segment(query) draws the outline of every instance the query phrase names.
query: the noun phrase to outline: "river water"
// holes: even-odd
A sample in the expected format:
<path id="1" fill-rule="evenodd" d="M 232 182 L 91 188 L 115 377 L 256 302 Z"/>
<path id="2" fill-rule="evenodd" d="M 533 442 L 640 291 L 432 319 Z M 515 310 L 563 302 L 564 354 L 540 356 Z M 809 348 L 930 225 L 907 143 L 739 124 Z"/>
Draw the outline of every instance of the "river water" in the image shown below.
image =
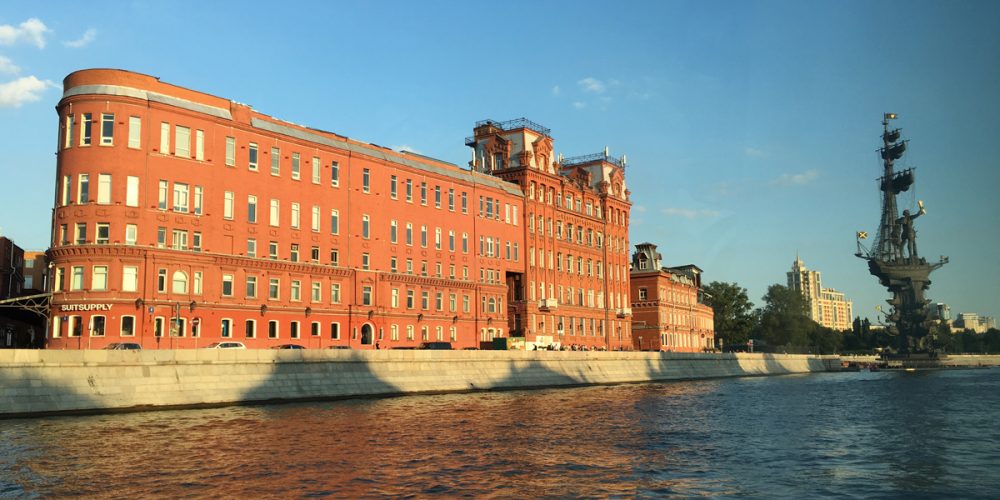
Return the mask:
<path id="1" fill-rule="evenodd" d="M 424 396 L 297 404 L 0 421 L 0 497 L 266 497 L 465 496 L 507 498 L 544 497 L 677 497 L 710 496 L 773 498 L 835 497 L 890 498 L 997 498 L 1000 487 L 1000 369 L 836 373 L 526 391 Z"/>

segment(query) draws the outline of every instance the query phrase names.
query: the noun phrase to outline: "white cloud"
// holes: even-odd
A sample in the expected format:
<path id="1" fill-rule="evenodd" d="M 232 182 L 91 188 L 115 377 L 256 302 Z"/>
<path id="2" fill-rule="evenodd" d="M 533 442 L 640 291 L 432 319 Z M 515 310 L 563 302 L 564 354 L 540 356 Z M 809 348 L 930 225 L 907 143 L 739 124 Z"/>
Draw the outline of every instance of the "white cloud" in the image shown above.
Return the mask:
<path id="1" fill-rule="evenodd" d="M 606 90 L 607 86 L 605 83 L 598 79 L 591 77 L 587 77 L 582 79 L 577 82 L 578 84 L 584 92 L 596 93 L 598 94 L 602 93 Z"/>
<path id="2" fill-rule="evenodd" d="M 58 88 L 56 84 L 47 80 L 40 80 L 34 76 L 28 76 L 6 83 L 0 84 L 0 108 L 7 107 L 19 107 L 24 103 L 37 101 L 41 98 L 40 93 L 49 87 Z"/>
<path id="3" fill-rule="evenodd" d="M 662 209 L 661 212 L 665 215 L 692 219 L 704 217 L 716 217 L 720 215 L 719 211 L 703 209 L 675 208 L 671 207 Z"/>
<path id="4" fill-rule="evenodd" d="M 422 154 L 421 152 L 414 148 L 408 145 L 400 145 L 396 146 L 392 146 L 391 149 L 401 152 L 408 152 L 418 154 Z"/>
<path id="5" fill-rule="evenodd" d="M 641 205 L 634 205 L 631 212 L 635 212 L 640 214 L 644 213 L 648 210 L 645 206 Z"/>
<path id="6" fill-rule="evenodd" d="M 20 68 L 14 64 L 9 58 L 0 55 L 0 73 L 16 75 L 20 72 Z"/>
<path id="7" fill-rule="evenodd" d="M 777 178 L 770 181 L 769 184 L 773 186 L 788 186 L 805 185 L 811 183 L 817 179 L 819 175 L 818 171 L 814 169 L 794 174 L 783 174 Z"/>
<path id="8" fill-rule="evenodd" d="M 13 45 L 21 41 L 33 44 L 40 49 L 44 49 L 46 42 L 45 37 L 50 31 L 43 22 L 36 18 L 31 18 L 23 22 L 18 26 L 6 25 L 0 25 L 0 45 Z"/>
<path id="9" fill-rule="evenodd" d="M 586 107 L 586 103 L 581 101 L 574 101 L 572 104 L 573 107 L 577 109 L 582 109 Z"/>
<path id="10" fill-rule="evenodd" d="M 560 86 L 557 85 L 553 87 L 551 91 L 552 93 L 552 95 L 557 96 L 561 94 L 561 90 Z"/>
<path id="11" fill-rule="evenodd" d="M 90 28 L 85 31 L 81 38 L 76 40 L 63 42 L 65 46 L 72 48 L 80 48 L 84 47 L 88 45 L 95 39 L 96 39 L 97 31 L 96 29 Z"/>
<path id="12" fill-rule="evenodd" d="M 758 158 L 763 158 L 767 156 L 766 152 L 757 148 L 747 147 L 744 151 L 746 156 Z"/>

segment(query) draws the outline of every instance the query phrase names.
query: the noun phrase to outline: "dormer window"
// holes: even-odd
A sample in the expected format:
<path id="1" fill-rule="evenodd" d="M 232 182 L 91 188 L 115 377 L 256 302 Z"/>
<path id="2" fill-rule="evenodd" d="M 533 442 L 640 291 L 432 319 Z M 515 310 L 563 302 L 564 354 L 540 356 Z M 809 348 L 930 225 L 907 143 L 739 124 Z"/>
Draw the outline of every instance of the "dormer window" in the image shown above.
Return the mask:
<path id="1" fill-rule="evenodd" d="M 638 257 L 638 266 L 640 270 L 644 270 L 648 269 L 648 261 L 645 255 L 641 253 Z"/>

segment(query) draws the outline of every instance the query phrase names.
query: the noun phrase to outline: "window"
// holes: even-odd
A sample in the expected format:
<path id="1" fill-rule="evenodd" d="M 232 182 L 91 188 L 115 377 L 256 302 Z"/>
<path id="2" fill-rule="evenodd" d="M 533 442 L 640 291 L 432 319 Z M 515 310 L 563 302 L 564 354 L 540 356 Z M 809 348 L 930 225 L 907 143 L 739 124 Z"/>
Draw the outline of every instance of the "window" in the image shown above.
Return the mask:
<path id="1" fill-rule="evenodd" d="M 179 125 L 175 127 L 175 155 L 184 158 L 190 158 L 190 129 Z"/>
<path id="2" fill-rule="evenodd" d="M 437 250 L 441 250 L 442 238 L 442 233 L 441 228 L 435 228 L 435 249 Z"/>
<path id="3" fill-rule="evenodd" d="M 362 239 L 369 239 L 370 233 L 370 219 L 368 215 L 362 215 Z"/>
<path id="4" fill-rule="evenodd" d="M 427 229 L 426 225 L 422 225 L 421 228 L 421 247 L 426 248 L 428 243 L 428 240 Z"/>
<path id="5" fill-rule="evenodd" d="M 322 282 L 311 282 L 311 302 L 317 303 L 322 301 L 321 294 L 322 286 Z"/>
<path id="6" fill-rule="evenodd" d="M 300 225 L 300 205 L 296 202 L 291 202 L 291 229 L 299 229 Z"/>
<path id="7" fill-rule="evenodd" d="M 248 166 L 249 170 L 254 171 L 258 171 L 258 144 L 250 142 L 248 146 Z"/>
<path id="8" fill-rule="evenodd" d="M 103 337 L 105 334 L 106 318 L 103 316 L 96 315 L 91 317 L 90 322 L 90 332 L 91 336 L 99 337 Z"/>
<path id="9" fill-rule="evenodd" d="M 453 212 L 455 209 L 455 190 L 453 189 L 449 189 L 448 192 L 448 209 Z"/>
<path id="10" fill-rule="evenodd" d="M 331 163 L 331 186 L 335 187 L 339 187 L 339 163 L 335 161 Z"/>
<path id="11" fill-rule="evenodd" d="M 461 196 L 461 210 L 463 214 L 467 214 L 468 212 L 467 193 L 462 191 Z"/>
<path id="12" fill-rule="evenodd" d="M 92 115 L 89 113 L 82 114 L 81 129 L 80 146 L 87 146 L 91 145 L 92 133 Z"/>
<path id="13" fill-rule="evenodd" d="M 257 249 L 256 239 L 250 238 L 247 241 L 247 257 L 256 257 L 257 255 L 256 249 Z"/>
<path id="14" fill-rule="evenodd" d="M 311 162 L 311 180 L 313 184 L 319 184 L 321 177 L 321 167 L 320 158 L 313 156 Z M 318 323 L 314 323 L 314 325 L 318 325 Z"/>
<path id="15" fill-rule="evenodd" d="M 74 240 L 76 245 L 82 245 L 87 243 L 87 238 L 86 223 L 75 223 L 75 231 Z"/>
<path id="16" fill-rule="evenodd" d="M 313 246 L 311 249 L 311 261 L 314 263 L 319 263 L 320 249 L 318 246 Z"/>
<path id="17" fill-rule="evenodd" d="M 234 278 L 232 274 L 222 274 L 222 295 L 228 297 L 233 296 L 233 280 Z"/>
<path id="18" fill-rule="evenodd" d="M 455 247 L 455 233 L 453 230 L 449 230 L 449 236 L 448 234 L 449 242 L 449 251 L 450 251 L 454 252 L 456 248 Z"/>
<path id="19" fill-rule="evenodd" d="M 179 183 L 174 183 L 173 196 L 173 210 L 176 212 L 187 213 L 189 208 L 189 189 L 187 184 Z"/>
<path id="20" fill-rule="evenodd" d="M 370 169 L 364 167 L 362 174 L 362 191 L 366 193 L 370 193 Z"/>
<path id="21" fill-rule="evenodd" d="M 234 193 L 231 191 L 225 191 L 224 194 L 224 206 L 223 217 L 228 220 L 232 220 L 234 216 Z"/>
<path id="22" fill-rule="evenodd" d="M 89 174 L 79 174 L 78 179 L 78 189 L 77 204 L 85 204 L 89 202 Z"/>
<path id="23" fill-rule="evenodd" d="M 330 335 L 331 339 L 335 340 L 339 340 L 340 338 L 339 327 L 339 323 L 331 323 L 330 326 Z"/>
<path id="24" fill-rule="evenodd" d="M 256 337 L 256 321 L 252 319 L 245 320 L 245 337 L 252 339 Z"/>
<path id="25" fill-rule="evenodd" d="M 235 166 L 236 162 L 235 155 L 236 157 L 236 141 L 235 137 L 228 137 L 227 135 L 225 146 L 225 165 L 230 167 Z"/>
<path id="26" fill-rule="evenodd" d="M 398 229 L 398 222 L 395 220 L 391 220 L 390 225 L 390 243 L 397 243 Z"/>
<path id="27" fill-rule="evenodd" d="M 195 139 L 195 159 L 199 161 L 204 161 L 204 131 L 200 130 L 196 130 Z"/>
<path id="28" fill-rule="evenodd" d="M 368 285 L 364 285 L 362 289 L 362 305 L 368 306 L 372 305 L 372 286 Z"/>
<path id="29" fill-rule="evenodd" d="M 292 280 L 290 290 L 290 300 L 298 302 L 301 301 L 301 281 L 297 280 Z"/>
<path id="30" fill-rule="evenodd" d="M 135 316 L 122 316 L 121 321 L 120 336 L 126 337 L 130 337 L 135 335 Z"/>
<path id="31" fill-rule="evenodd" d="M 409 309 L 413 309 L 415 305 L 414 303 L 415 299 L 415 294 L 414 290 L 407 290 L 406 294 L 406 307 Z"/>
<path id="32" fill-rule="evenodd" d="M 74 115 L 70 114 L 65 117 L 64 132 L 64 143 L 63 145 L 64 149 L 72 147 L 73 137 L 74 119 Z"/>
<path id="33" fill-rule="evenodd" d="M 300 180 L 300 154 L 294 151 L 292 154 L 291 176 L 293 180 Z"/>
<path id="34" fill-rule="evenodd" d="M 434 188 L 434 200 L 435 208 L 441 208 L 441 190 L 440 186 L 436 185 Z"/>
<path id="35" fill-rule="evenodd" d="M 399 306 L 399 289 L 395 288 L 391 288 L 391 307 L 394 308 L 398 308 Z"/>
<path id="36" fill-rule="evenodd" d="M 290 324 L 290 330 L 289 334 L 292 339 L 300 339 L 300 321 L 291 321 Z"/>
<path id="37" fill-rule="evenodd" d="M 370 268 L 370 254 L 366 252 L 362 254 L 362 267 L 361 265 L 362 270 L 369 270 Z"/>
<path id="38" fill-rule="evenodd" d="M 275 227 L 280 227 L 280 200 L 275 199 L 271 199 L 270 201 L 269 222 L 270 226 Z"/>
<path id="39" fill-rule="evenodd" d="M 420 182 L 420 201 L 421 205 L 427 205 L 427 182 Z"/>
<path id="40" fill-rule="evenodd" d="M 273 260 L 277 260 L 278 256 L 278 243 L 274 241 L 269 241 L 268 254 L 269 259 Z"/>
<path id="41" fill-rule="evenodd" d="M 331 303 L 335 304 L 339 304 L 341 301 L 340 293 L 341 291 L 341 287 L 339 283 L 331 283 L 331 290 L 330 294 L 331 298 Z"/>
<path id="42" fill-rule="evenodd" d="M 160 144 L 159 153 L 166 155 L 170 153 L 170 147 L 169 143 L 170 137 L 170 125 L 166 122 L 161 122 L 160 140 Z"/>
<path id="43" fill-rule="evenodd" d="M 392 175 L 390 179 L 390 197 L 393 199 L 397 199 L 397 175 Z"/>
<path id="44" fill-rule="evenodd" d="M 203 188 L 200 186 L 194 186 L 194 192 L 193 211 L 194 215 L 202 215 L 203 195 Z"/>
<path id="45" fill-rule="evenodd" d="M 157 292 L 166 292 L 167 288 L 167 270 L 162 268 L 157 270 Z"/>
<path id="46" fill-rule="evenodd" d="M 133 224 L 127 224 L 126 226 L 125 239 L 126 245 L 135 245 L 137 241 L 137 225 Z"/>
<path id="47" fill-rule="evenodd" d="M 413 243 L 413 228 L 412 223 L 408 223 L 406 224 L 406 228 L 405 241 L 406 245 L 412 245 Z"/>
<path id="48" fill-rule="evenodd" d="M 314 205 L 311 209 L 311 230 L 314 232 L 320 232 L 320 206 Z"/>
<path id="49" fill-rule="evenodd" d="M 160 180 L 158 184 L 158 201 L 157 208 L 161 210 L 167 210 L 168 199 L 169 185 L 168 181 L 164 180 Z"/>
<path id="50" fill-rule="evenodd" d="M 128 176 L 126 184 L 126 206 L 134 207 L 138 207 L 139 201 L 139 178 L 134 176 Z"/>
<path id="51" fill-rule="evenodd" d="M 232 320 L 227 318 L 221 320 L 220 333 L 221 338 L 232 338 Z"/>
<path id="52" fill-rule="evenodd" d="M 179 294 L 186 294 L 188 291 L 188 277 L 186 273 L 182 271 L 178 270 L 173 273 L 172 280 L 172 293 Z"/>
<path id="53" fill-rule="evenodd" d="M 311 335 L 315 337 L 317 337 L 321 335 L 321 324 L 318 322 L 312 322 L 311 325 Z"/>
<path id="54" fill-rule="evenodd" d="M 60 202 L 61 206 L 67 206 L 70 202 L 70 194 L 72 181 L 70 176 L 67 175 L 62 177 L 62 184 Z"/>
<path id="55" fill-rule="evenodd" d="M 91 283 L 91 290 L 100 291 L 107 289 L 108 266 L 94 266 Z"/>
<path id="56" fill-rule="evenodd" d="M 108 244 L 110 236 L 110 223 L 96 223 L 96 231 L 95 244 Z"/>
<path id="57" fill-rule="evenodd" d="M 271 175 L 276 176 L 280 176 L 280 148 L 276 147 L 271 147 Z"/>
<path id="58" fill-rule="evenodd" d="M 246 276 L 246 298 L 255 298 L 257 294 L 257 276 Z"/>
<path id="59" fill-rule="evenodd" d="M 339 253 L 338 249 L 331 249 L 330 254 L 330 264 L 336 267 L 339 263 Z"/>
<path id="60" fill-rule="evenodd" d="M 128 141 L 128 147 L 134 149 L 139 149 L 141 146 L 141 118 L 137 116 L 130 116 L 129 120 Z"/>
<path id="61" fill-rule="evenodd" d="M 193 294 L 197 295 L 201 295 L 203 290 L 202 291 L 202 287 L 203 273 L 200 271 L 195 271 L 193 274 L 193 281 L 192 286 L 193 290 Z"/>
<path id="62" fill-rule="evenodd" d="M 332 209 L 330 214 L 331 224 L 331 234 L 339 234 L 339 211 L 336 209 Z"/>
<path id="63" fill-rule="evenodd" d="M 269 285 L 268 298 L 272 300 L 278 300 L 280 297 L 280 278 L 269 278 Z"/>
<path id="64" fill-rule="evenodd" d="M 405 190 L 406 196 L 406 201 L 408 202 L 412 202 L 413 196 L 413 190 L 412 181 L 411 179 L 407 179 L 405 184 L 406 188 Z"/>

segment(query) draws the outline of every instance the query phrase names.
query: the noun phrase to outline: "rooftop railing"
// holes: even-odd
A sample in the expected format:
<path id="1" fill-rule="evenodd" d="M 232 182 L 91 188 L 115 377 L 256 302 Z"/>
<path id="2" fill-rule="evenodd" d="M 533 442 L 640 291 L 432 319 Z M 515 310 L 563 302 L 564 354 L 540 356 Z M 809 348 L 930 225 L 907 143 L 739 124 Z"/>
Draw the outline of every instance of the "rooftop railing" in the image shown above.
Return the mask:
<path id="1" fill-rule="evenodd" d="M 560 161 L 562 166 L 571 166 L 585 164 L 599 161 L 603 161 L 612 164 L 621 168 L 625 168 L 625 164 L 621 158 L 615 158 L 608 155 L 604 152 L 601 152 L 593 154 L 564 158 Z"/>

